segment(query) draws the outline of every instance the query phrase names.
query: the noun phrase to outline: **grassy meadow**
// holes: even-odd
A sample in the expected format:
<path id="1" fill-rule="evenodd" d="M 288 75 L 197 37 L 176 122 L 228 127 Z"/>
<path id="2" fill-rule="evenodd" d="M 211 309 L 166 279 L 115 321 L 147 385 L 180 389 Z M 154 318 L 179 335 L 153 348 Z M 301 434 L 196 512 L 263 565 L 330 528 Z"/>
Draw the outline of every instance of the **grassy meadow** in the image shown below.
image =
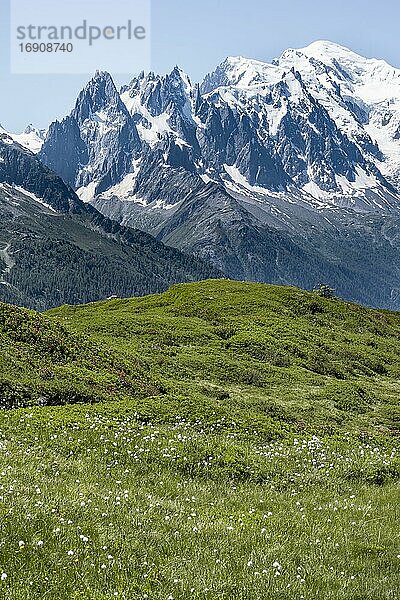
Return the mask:
<path id="1" fill-rule="evenodd" d="M 400 314 L 365 308 L 292 288 L 224 281 L 174 286 L 163 295 L 60 308 L 43 315 L 0 304 L 0 396 L 3 408 L 0 414 L 0 597 L 9 600 L 51 599 L 70 600 L 140 599 L 339 600 L 394 600 L 400 596 L 399 460 Z"/>

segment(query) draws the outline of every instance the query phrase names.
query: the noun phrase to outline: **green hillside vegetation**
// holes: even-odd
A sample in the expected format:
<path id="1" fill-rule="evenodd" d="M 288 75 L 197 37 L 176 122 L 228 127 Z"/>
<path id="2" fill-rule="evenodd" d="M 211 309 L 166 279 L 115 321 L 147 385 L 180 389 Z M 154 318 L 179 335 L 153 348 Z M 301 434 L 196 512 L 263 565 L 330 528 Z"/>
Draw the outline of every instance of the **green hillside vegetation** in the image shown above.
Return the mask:
<path id="1" fill-rule="evenodd" d="M 399 430 L 398 409 L 400 365 L 400 314 L 369 309 L 337 299 L 327 299 L 295 288 L 217 280 L 194 284 L 174 286 L 164 294 L 126 300 L 122 299 L 82 306 L 60 308 L 48 313 L 70 329 L 92 337 L 128 362 L 134 358 L 165 392 L 169 404 L 160 410 L 187 411 L 186 417 L 210 415 L 210 410 L 221 418 L 238 420 L 266 433 L 277 427 L 306 427 L 314 432 L 332 432 L 336 427 Z M 163 396 L 159 403 L 166 404 Z M 157 402 L 156 417 L 160 408 Z"/>
<path id="2" fill-rule="evenodd" d="M 151 395 L 157 392 L 134 360 L 123 363 L 116 354 L 110 354 L 106 348 L 85 336 L 69 332 L 66 328 L 35 312 L 0 303 L 0 396 L 2 408 L 14 408 L 36 405 L 61 405 L 80 402 L 98 402 L 120 397 Z"/>
<path id="3" fill-rule="evenodd" d="M 219 280 L 174 286 L 165 294 L 127 300 L 119 299 L 82 306 L 63 306 L 44 315 L 0 304 L 0 395 L 4 409 L 0 414 L 0 597 L 10 600 L 112 600 L 397 600 L 400 587 L 399 483 L 400 479 L 399 428 L 400 359 L 399 354 L 400 314 L 374 310 L 292 288 Z"/>

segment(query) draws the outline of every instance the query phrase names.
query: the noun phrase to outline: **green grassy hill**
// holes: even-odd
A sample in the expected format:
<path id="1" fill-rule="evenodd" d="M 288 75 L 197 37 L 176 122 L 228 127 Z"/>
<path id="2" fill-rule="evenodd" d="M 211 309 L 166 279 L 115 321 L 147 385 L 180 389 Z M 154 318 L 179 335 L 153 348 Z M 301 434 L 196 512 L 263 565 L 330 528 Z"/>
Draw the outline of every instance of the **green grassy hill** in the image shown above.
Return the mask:
<path id="1" fill-rule="evenodd" d="M 99 344 L 108 348 L 128 363 L 134 359 L 149 376 L 154 378 L 177 410 L 182 411 L 182 403 L 189 415 L 212 411 L 227 419 L 240 418 L 253 423 L 258 429 L 271 420 L 287 427 L 306 427 L 315 430 L 343 427 L 400 429 L 397 410 L 400 387 L 400 314 L 369 309 L 335 299 L 328 299 L 295 288 L 217 280 L 174 286 L 164 294 L 129 300 L 117 300 L 76 307 L 62 307 L 47 314 L 72 330 L 89 335 Z"/>
<path id="2" fill-rule="evenodd" d="M 39 405 L 61 405 L 80 402 L 92 403 L 130 396 L 146 396 L 158 393 L 135 360 L 122 361 L 116 353 L 110 353 L 105 345 L 100 344 L 86 336 L 72 333 L 61 325 L 38 313 L 6 304 L 0 303 L 0 400 L 2 409 Z"/>
<path id="3" fill-rule="evenodd" d="M 396 600 L 400 588 L 399 483 L 400 479 L 399 432 L 400 359 L 399 354 L 400 314 L 373 310 L 296 289 L 218 280 L 175 286 L 162 295 L 59 308 L 44 315 L 0 304 L 0 395 L 4 409 L 0 414 L 0 597 L 9 600 L 114 600 Z"/>

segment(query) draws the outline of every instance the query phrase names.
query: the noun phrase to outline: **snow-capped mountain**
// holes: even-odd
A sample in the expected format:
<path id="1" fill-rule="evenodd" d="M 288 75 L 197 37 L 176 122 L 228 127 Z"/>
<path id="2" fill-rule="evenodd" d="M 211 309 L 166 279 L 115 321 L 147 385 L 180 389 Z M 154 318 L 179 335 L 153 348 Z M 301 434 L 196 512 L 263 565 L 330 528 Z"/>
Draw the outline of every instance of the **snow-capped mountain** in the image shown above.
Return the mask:
<path id="1" fill-rule="evenodd" d="M 81 93 L 70 116 L 51 125 L 40 155 L 43 161 L 54 169 L 88 202 L 97 197 L 125 199 L 160 209 L 169 208 L 182 200 L 182 193 L 170 189 L 170 168 L 183 170 L 186 178 L 190 173 L 223 185 L 236 192 L 280 193 L 283 201 L 300 194 L 312 206 L 339 205 L 365 211 L 398 207 L 396 188 L 400 162 L 400 81 L 399 72 L 382 61 L 365 59 L 338 45 L 326 42 L 317 42 L 302 50 L 287 50 L 271 64 L 243 58 L 228 58 L 198 86 L 192 84 L 188 76 L 177 67 L 169 75 L 141 74 L 118 92 L 109 74 L 98 72 Z"/>
<path id="2" fill-rule="evenodd" d="M 302 73 L 303 80 L 312 93 L 323 105 L 342 130 L 374 158 L 378 160 L 378 166 L 384 175 L 390 177 L 398 184 L 400 169 L 400 70 L 393 67 L 383 60 L 367 59 L 339 45 L 321 41 L 299 50 L 287 49 L 275 63 L 283 68 L 293 68 Z"/>
<path id="3" fill-rule="evenodd" d="M 317 199 L 340 205 L 344 203 L 361 207 L 364 189 L 375 190 L 387 198 L 386 191 L 392 191 L 375 164 L 371 152 L 365 152 L 365 147 L 375 149 L 375 154 L 380 153 L 369 139 L 360 144 L 358 139 L 353 139 L 322 103 L 311 87 L 304 82 L 302 73 L 292 65 L 285 68 L 275 65 L 268 65 L 240 58 L 229 58 L 216 71 L 205 79 L 201 89 L 213 103 L 223 102 L 239 111 L 247 114 L 257 121 L 256 133 L 259 140 L 272 147 L 276 162 L 280 163 L 290 179 L 284 189 L 289 192 L 294 186 Z M 259 186 L 272 188 L 264 181 L 255 181 Z M 241 165 L 233 165 L 242 173 Z"/>
<path id="4" fill-rule="evenodd" d="M 230 276 L 310 286 L 302 270 L 303 261 L 315 261 L 318 268 L 310 271 L 310 280 L 326 273 L 346 297 L 363 301 L 360 283 L 355 284 L 368 252 L 375 248 L 369 271 L 383 268 L 382 247 L 389 253 L 397 244 L 397 220 L 400 213 L 400 71 L 379 60 L 367 59 L 331 42 L 318 42 L 299 50 L 289 49 L 270 64 L 240 57 L 228 57 L 198 86 L 177 66 L 168 76 L 141 73 L 118 92 L 110 74 L 98 71 L 79 96 L 71 114 L 50 127 L 38 157 L 76 190 L 80 198 L 120 223 L 146 230 L 167 243 L 208 259 Z M 397 305 L 400 290 L 394 278 L 384 293 L 386 306 Z M 354 264 L 345 278 L 342 271 L 349 266 L 345 253 L 354 252 Z M 279 248 L 290 248 L 282 259 Z"/>
<path id="5" fill-rule="evenodd" d="M 0 133 L 9 135 L 10 137 L 21 145 L 28 149 L 34 153 L 38 153 L 42 146 L 47 133 L 46 130 L 36 128 L 31 124 L 25 128 L 23 132 L 18 134 L 14 133 L 10 133 L 7 131 L 0 125 Z"/>
<path id="6" fill-rule="evenodd" d="M 60 122 L 56 122 L 51 125 L 40 153 L 41 160 L 53 169 L 68 183 L 76 189 L 82 188 L 84 198 L 89 199 L 97 193 L 104 191 L 120 180 L 130 171 L 133 158 L 140 150 L 140 142 L 135 125 L 116 88 L 111 76 L 104 72 L 97 72 L 95 76 L 82 91 L 71 114 Z"/>

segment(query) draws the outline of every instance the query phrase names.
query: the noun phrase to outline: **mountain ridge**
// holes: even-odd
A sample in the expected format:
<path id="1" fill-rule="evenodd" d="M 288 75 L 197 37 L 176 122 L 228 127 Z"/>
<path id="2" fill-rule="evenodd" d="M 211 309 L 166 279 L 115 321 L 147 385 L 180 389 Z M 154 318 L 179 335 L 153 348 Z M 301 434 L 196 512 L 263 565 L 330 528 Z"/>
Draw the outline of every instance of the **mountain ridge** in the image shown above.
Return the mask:
<path id="1" fill-rule="evenodd" d="M 0 266 L 2 270 L 0 277 L 0 299 L 42 310 L 66 302 L 94 301 L 113 295 L 131 295 L 167 289 L 172 282 L 201 279 L 208 273 L 220 276 L 217 270 L 203 261 L 184 255 L 176 249 L 167 247 L 146 232 L 126 227 L 104 216 L 89 204 L 84 204 L 70 187 L 57 175 L 42 163 L 35 154 L 24 148 L 5 134 L 0 134 Z"/>
<path id="2" fill-rule="evenodd" d="M 400 166 L 400 141 L 396 137 L 396 125 L 400 112 L 390 100 L 397 97 L 398 72 L 381 61 L 365 59 L 336 44 L 320 42 L 298 50 L 289 49 L 271 64 L 240 58 L 228 58 L 198 86 L 177 66 L 166 76 L 142 72 L 118 91 L 109 73 L 98 71 L 82 90 L 71 113 L 50 126 L 38 158 L 72 187 L 81 199 L 114 221 L 155 235 L 159 241 L 210 262 L 228 277 L 311 287 L 326 280 L 345 298 L 393 309 L 400 307 L 399 292 L 400 252 L 398 241 L 400 202 L 395 164 L 398 148 Z M 388 79 L 388 109 L 377 94 L 385 75 Z M 378 141 L 372 134 L 379 128 Z"/>
<path id="3" fill-rule="evenodd" d="M 293 155 L 294 146 L 284 150 L 292 154 L 288 159 L 274 149 L 272 154 L 267 144 L 256 145 L 256 153 L 251 144 L 246 151 L 252 160 L 261 151 L 257 164 L 269 162 L 268 173 L 277 168 L 275 179 L 244 172 L 244 165 L 239 158 L 237 166 L 251 185 L 258 184 L 270 191 L 287 189 L 288 184 L 296 185 L 320 199 L 329 200 L 329 194 L 334 192 L 351 195 L 364 188 L 378 188 L 382 185 L 390 193 L 395 193 L 390 181 L 385 180 L 376 164 L 383 156 L 376 143 L 365 130 L 349 139 L 340 129 L 335 130 L 337 116 L 320 103 L 323 99 L 314 94 L 303 84 L 304 70 L 302 74 L 295 57 L 306 56 L 301 50 L 287 50 L 271 64 L 247 59 L 227 58 L 217 69 L 220 77 L 225 76 L 225 80 L 216 78 L 215 72 L 207 76 L 199 87 L 191 83 L 187 75 L 177 67 L 167 76 L 142 73 L 128 85 L 122 87 L 119 96 L 122 102 L 117 111 L 119 116 L 127 109 L 134 119 L 131 129 L 144 145 L 152 147 L 163 138 L 168 140 L 166 164 L 173 166 L 173 160 L 200 175 L 220 178 L 225 175 L 224 163 L 209 164 L 206 170 L 199 163 L 210 160 L 208 147 L 213 140 L 205 139 L 202 131 L 211 124 L 205 120 L 212 106 L 218 109 L 218 102 L 222 102 L 228 111 L 233 106 L 241 118 L 247 117 L 250 128 L 254 115 L 241 111 L 243 102 L 248 103 L 254 95 L 260 101 L 259 95 L 264 95 L 263 116 L 268 122 L 266 127 L 256 119 L 256 130 L 251 133 L 252 145 L 260 135 L 275 137 L 290 107 L 290 127 L 299 127 L 292 121 L 300 106 L 303 115 L 316 120 L 313 126 L 321 133 L 326 128 L 336 154 L 342 152 L 339 147 L 348 144 L 343 156 L 351 156 L 350 162 L 341 166 L 338 156 L 331 160 L 335 170 L 331 174 L 325 169 L 320 176 L 313 172 L 312 157 L 307 158 L 307 170 Z M 86 94 L 106 74 L 97 72 L 81 94 Z M 360 119 L 341 97 L 341 109 L 354 120 Z M 281 105 L 278 111 L 269 106 L 268 93 Z M 327 43 L 320 42 L 303 49 L 311 53 L 312 48 L 326 47 Z M 79 97 L 70 117 L 76 117 L 82 101 Z M 229 65 L 239 62 L 239 73 L 233 76 Z M 51 161 L 45 144 L 42 154 L 44 161 Z M 234 166 L 238 150 L 226 162 Z M 301 136 L 312 136 L 312 126 L 309 131 L 301 130 Z M 111 85 L 114 102 L 117 97 L 115 86 Z M 345 49 L 339 45 L 328 44 L 329 48 Z M 79 175 L 74 187 L 82 187 Z M 365 62 L 380 63 L 370 58 Z M 341 96 L 336 83 L 336 95 Z M 124 177 L 117 176 L 114 184 Z M 224 93 L 224 82 L 229 89 Z M 218 98 L 212 98 L 213 92 L 217 93 Z M 283 137 L 289 139 L 286 129 Z M 322 147 L 314 151 L 324 152 Z M 308 70 L 313 68 L 312 59 Z M 256 67 L 249 70 L 248 64 Z M 260 110 L 257 102 L 254 109 Z M 288 109 L 284 105 L 289 99 Z M 240 86 L 238 77 L 243 79 Z M 291 55 L 291 64 L 287 64 Z M 359 56 L 347 51 L 352 56 Z"/>

